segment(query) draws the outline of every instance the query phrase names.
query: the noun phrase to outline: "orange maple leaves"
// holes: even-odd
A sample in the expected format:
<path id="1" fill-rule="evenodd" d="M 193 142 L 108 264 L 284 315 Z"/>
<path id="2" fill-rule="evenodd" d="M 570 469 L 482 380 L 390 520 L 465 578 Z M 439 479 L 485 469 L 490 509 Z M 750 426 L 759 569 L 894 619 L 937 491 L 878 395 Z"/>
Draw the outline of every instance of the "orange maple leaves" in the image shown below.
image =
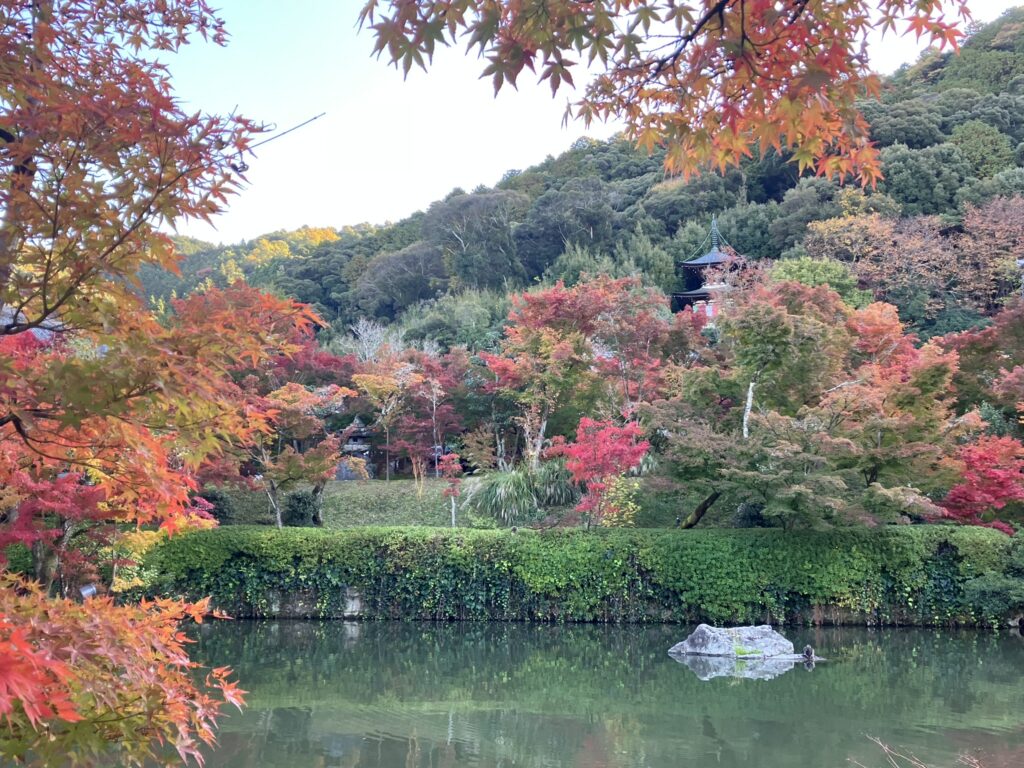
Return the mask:
<path id="1" fill-rule="evenodd" d="M 376 37 L 374 50 L 408 72 L 414 64 L 424 68 L 438 46 L 463 41 L 487 60 L 482 76 L 491 77 L 496 91 L 528 69 L 557 92 L 563 84 L 574 85 L 573 68 L 600 63 L 605 69 L 585 86 L 582 97 L 569 105 L 565 116 L 585 121 L 617 119 L 624 121 L 627 134 L 643 148 L 666 147 L 666 170 L 687 176 L 709 166 L 735 165 L 755 151 L 787 150 L 801 169 L 834 178 L 853 176 L 863 184 L 874 184 L 880 177 L 880 159 L 868 136 L 868 126 L 855 107 L 856 100 L 877 92 L 880 83 L 867 66 L 866 39 L 873 30 L 909 32 L 941 46 L 956 46 L 962 34 L 957 24 L 969 18 L 965 0 L 956 0 L 951 19 L 940 0 L 825 1 L 778 0 L 602 0 L 594 3 L 575 0 L 456 0 L 427 4 L 401 0 L 366 0 L 359 19 Z"/>
<path id="2" fill-rule="evenodd" d="M 215 743 L 214 727 L 225 703 L 241 707 L 245 694 L 229 679 L 230 671 L 224 668 L 209 669 L 201 686 L 194 681 L 196 665 L 188 659 L 178 623 L 187 616 L 200 622 L 209 609 L 207 600 L 190 605 L 171 600 L 145 601 L 139 606 L 115 606 L 109 598 L 97 598 L 80 604 L 48 598 L 36 585 L 0 575 L 0 718 L 23 752 L 39 764 L 54 765 L 79 756 L 93 755 L 107 742 L 110 764 L 141 766 L 151 760 L 167 765 L 166 746 L 170 746 L 182 762 L 193 760 L 202 765 L 201 746 Z M 90 726 L 65 733 L 67 725 L 84 721 Z"/>

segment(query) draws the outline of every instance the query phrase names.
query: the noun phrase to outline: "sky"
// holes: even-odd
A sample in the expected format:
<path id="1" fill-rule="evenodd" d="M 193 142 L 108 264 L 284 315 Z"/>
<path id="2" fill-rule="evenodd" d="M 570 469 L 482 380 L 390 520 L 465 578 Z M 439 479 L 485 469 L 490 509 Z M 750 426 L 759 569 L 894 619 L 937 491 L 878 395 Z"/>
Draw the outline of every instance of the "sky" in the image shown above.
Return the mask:
<path id="1" fill-rule="evenodd" d="M 373 36 L 356 28 L 359 0 L 214 0 L 232 36 L 226 48 L 196 41 L 168 60 L 176 93 L 189 109 L 213 113 L 236 112 L 284 130 L 323 112 L 327 114 L 310 124 L 255 151 L 257 157 L 248 159 L 247 185 L 214 220 L 214 228 L 199 221 L 180 224 L 178 232 L 215 243 L 233 243 L 280 229 L 295 229 L 303 225 L 333 227 L 400 220 L 459 187 L 468 191 L 479 185 L 493 186 L 508 169 L 522 169 L 564 151 L 583 134 L 603 140 L 616 132 L 617 125 L 561 124 L 569 91 L 552 98 L 549 88 L 521 77 L 518 92 L 505 87 L 496 98 L 489 79 L 480 80 L 481 61 L 458 48 L 439 51 L 428 74 L 415 69 L 408 76 L 371 56 Z M 911 38 L 889 38 L 871 47 L 872 66 L 885 73 L 916 59 L 920 49 Z M 1022 0 L 972 0 L 974 18 L 988 22 Z"/>

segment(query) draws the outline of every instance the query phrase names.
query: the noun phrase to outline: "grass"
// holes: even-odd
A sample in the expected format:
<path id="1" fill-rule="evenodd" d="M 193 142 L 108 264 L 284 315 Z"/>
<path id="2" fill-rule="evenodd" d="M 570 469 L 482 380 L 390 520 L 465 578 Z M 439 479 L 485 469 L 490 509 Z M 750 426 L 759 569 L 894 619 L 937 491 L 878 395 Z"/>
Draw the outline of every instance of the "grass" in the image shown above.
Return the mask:
<path id="1" fill-rule="evenodd" d="M 411 478 L 389 480 L 331 481 L 325 490 L 324 511 L 325 527 L 334 529 L 367 526 L 429 526 L 446 528 L 450 526 L 450 509 L 448 501 L 442 495 L 446 482 L 440 479 L 427 479 L 420 488 Z M 683 516 L 701 500 L 688 497 L 677 489 L 658 490 L 644 484 L 637 499 L 641 509 L 635 524 L 641 528 L 673 528 L 677 517 Z M 263 491 L 248 491 L 224 488 L 223 493 L 230 498 L 233 513 L 224 523 L 243 525 L 273 525 L 275 521 Z M 553 520 L 570 513 L 575 499 L 544 498 L 544 503 L 550 505 L 561 502 L 566 506 L 548 506 L 538 512 L 514 514 L 505 522 L 522 526 L 540 525 L 545 528 Z M 501 527 L 499 520 L 482 511 L 465 508 L 456 513 L 459 527 Z M 730 527 L 734 509 L 725 506 L 712 508 L 704 523 L 713 527 Z M 460 501 L 464 501 L 472 491 L 468 477 Z M 509 492 L 508 483 L 502 483 L 501 490 Z M 496 498 L 491 506 L 500 505 Z M 513 479 L 523 476 L 512 473 Z"/>
<path id="2" fill-rule="evenodd" d="M 450 523 L 450 508 L 447 500 L 442 495 L 445 485 L 443 480 L 428 479 L 420 488 L 411 478 L 387 481 L 380 480 L 360 481 L 331 481 L 325 490 L 324 503 L 324 520 L 326 528 L 343 528 L 365 526 L 429 526 L 448 527 Z M 274 525 L 274 519 L 266 497 L 261 491 L 225 490 L 232 502 L 233 514 L 226 522 L 232 524 L 259 525 Z"/>
<path id="3" fill-rule="evenodd" d="M 374 480 L 362 482 L 342 481 L 332 482 L 325 492 L 324 511 L 325 528 L 340 528 L 360 526 L 450 526 L 450 506 L 448 500 L 441 495 L 446 485 L 444 480 L 426 480 L 419 489 L 414 480 L 401 479 L 392 481 Z"/>

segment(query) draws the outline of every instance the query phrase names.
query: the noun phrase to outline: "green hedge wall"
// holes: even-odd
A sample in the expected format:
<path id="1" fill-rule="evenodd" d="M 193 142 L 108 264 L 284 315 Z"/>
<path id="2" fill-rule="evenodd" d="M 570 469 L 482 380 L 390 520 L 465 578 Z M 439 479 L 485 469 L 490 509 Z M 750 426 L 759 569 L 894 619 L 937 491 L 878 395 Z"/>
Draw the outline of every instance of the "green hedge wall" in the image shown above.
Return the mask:
<path id="1" fill-rule="evenodd" d="M 294 529 L 278 530 L 234 526 L 179 535 L 151 551 L 144 564 L 151 594 L 194 597 L 211 595 L 215 605 L 237 616 L 342 616 L 348 586 L 361 592 L 364 618 L 391 619 L 684 622 L 752 623 L 996 624 L 1014 616 L 1024 605 L 1024 564 L 1021 541 L 987 529 L 930 526 L 820 532 L 754 530 L 446 531 L 426 528 Z"/>

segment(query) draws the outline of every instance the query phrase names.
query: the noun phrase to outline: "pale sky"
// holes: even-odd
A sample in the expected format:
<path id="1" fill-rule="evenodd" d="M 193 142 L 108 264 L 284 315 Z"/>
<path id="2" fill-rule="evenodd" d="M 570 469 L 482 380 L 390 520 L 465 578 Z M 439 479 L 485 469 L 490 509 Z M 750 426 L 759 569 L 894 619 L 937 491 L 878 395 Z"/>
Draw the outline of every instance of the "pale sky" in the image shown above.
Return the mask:
<path id="1" fill-rule="evenodd" d="M 479 80 L 482 62 L 458 49 L 440 50 L 429 73 L 414 70 L 406 81 L 396 69 L 370 57 L 372 37 L 355 29 L 360 0 L 220 0 L 219 5 L 232 37 L 226 49 L 196 41 L 170 61 L 175 90 L 191 109 L 220 113 L 234 111 L 285 129 L 325 111 L 321 119 L 256 151 L 257 158 L 249 158 L 248 185 L 215 220 L 216 230 L 202 223 L 185 223 L 180 232 L 212 242 L 232 243 L 275 230 L 399 220 L 459 187 L 469 190 L 481 184 L 494 185 L 508 168 L 522 169 L 564 151 L 580 135 L 606 138 L 615 132 L 615 126 L 560 125 L 568 94 L 552 97 L 548 88 L 521 77 L 519 91 L 504 88 L 496 99 L 489 80 Z M 889 37 L 871 50 L 875 69 L 885 73 L 916 59 L 919 49 L 912 39 Z M 971 7 L 976 19 L 988 22 L 1022 0 L 972 0 Z"/>

